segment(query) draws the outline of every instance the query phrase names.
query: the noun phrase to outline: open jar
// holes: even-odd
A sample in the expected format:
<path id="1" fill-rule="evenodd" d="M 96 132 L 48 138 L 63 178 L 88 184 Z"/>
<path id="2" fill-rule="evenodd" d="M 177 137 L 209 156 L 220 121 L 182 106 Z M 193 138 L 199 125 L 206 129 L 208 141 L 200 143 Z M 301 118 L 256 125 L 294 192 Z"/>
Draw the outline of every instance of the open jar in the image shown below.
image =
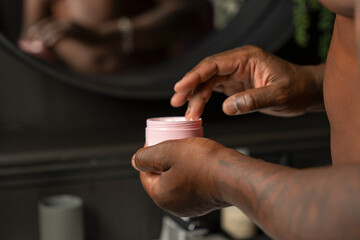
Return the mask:
<path id="1" fill-rule="evenodd" d="M 160 117 L 156 118 L 151 118 L 147 119 L 147 124 L 145 134 L 145 146 L 152 146 L 164 141 L 169 140 L 181 139 L 191 137 L 202 137 L 203 135 L 202 119 L 194 120 L 189 121 L 184 118 L 186 117 Z"/>

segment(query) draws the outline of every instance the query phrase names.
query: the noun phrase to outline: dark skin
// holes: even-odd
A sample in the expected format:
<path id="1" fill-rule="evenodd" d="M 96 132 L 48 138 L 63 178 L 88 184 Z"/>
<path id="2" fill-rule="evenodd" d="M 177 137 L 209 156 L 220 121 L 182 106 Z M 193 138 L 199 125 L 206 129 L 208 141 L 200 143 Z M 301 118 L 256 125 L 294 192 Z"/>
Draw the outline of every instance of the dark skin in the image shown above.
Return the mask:
<path id="1" fill-rule="evenodd" d="M 211 15 L 208 3 L 203 0 L 194 1 L 174 0 L 162 0 L 158 1 L 146 0 L 129 1 L 97 0 L 88 1 L 80 0 L 24 0 L 23 28 L 19 46 L 26 52 L 50 61 L 56 58 L 62 61 L 73 69 L 84 72 L 92 73 L 113 72 L 120 69 L 143 65 L 158 61 L 164 58 L 175 56 L 185 49 L 181 46 L 198 40 L 211 30 Z M 118 19 L 123 16 L 129 17 L 133 25 L 134 35 L 133 43 L 135 51 L 130 55 L 121 51 L 123 37 L 118 27 Z"/>
<path id="2" fill-rule="evenodd" d="M 186 114 L 187 118 L 199 118 L 212 90 L 221 91 L 230 96 L 223 104 L 224 113 L 231 115 L 238 115 L 254 111 L 261 111 L 272 115 L 293 116 L 320 109 L 322 101 L 329 116 L 331 128 L 331 146 L 333 166 L 299 170 L 270 163 L 246 156 L 211 140 L 203 138 L 191 138 L 180 140 L 167 141 L 154 146 L 141 149 L 135 154 L 132 160 L 133 166 L 140 171 L 140 178 L 145 189 L 159 206 L 179 216 L 198 216 L 229 205 L 235 205 L 244 212 L 263 230 L 274 239 L 360 239 L 360 158 L 358 152 L 360 145 L 359 125 L 360 111 L 357 106 L 360 102 L 360 87 L 359 64 L 356 48 L 360 49 L 360 38 L 356 41 L 355 30 L 360 37 L 359 18 L 355 26 L 354 14 L 355 2 L 322 0 L 322 4 L 337 13 L 336 23 L 330 51 L 326 65 L 314 66 L 298 66 L 279 59 L 255 47 L 245 47 L 217 55 L 204 60 L 186 75 L 175 87 L 175 94 L 172 99 L 172 106 L 179 106 L 188 101 L 190 109 Z M 158 175 L 153 172 L 163 172 Z"/>

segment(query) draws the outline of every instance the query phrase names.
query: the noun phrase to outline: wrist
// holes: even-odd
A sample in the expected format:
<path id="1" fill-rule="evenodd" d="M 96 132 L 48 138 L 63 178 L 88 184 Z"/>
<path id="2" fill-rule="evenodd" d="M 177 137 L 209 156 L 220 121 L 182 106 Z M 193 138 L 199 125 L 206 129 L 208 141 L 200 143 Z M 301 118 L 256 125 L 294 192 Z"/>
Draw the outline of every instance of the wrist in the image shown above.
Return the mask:
<path id="1" fill-rule="evenodd" d="M 132 21 L 127 17 L 122 17 L 117 20 L 117 24 L 118 30 L 121 34 L 121 46 L 122 52 L 126 53 L 124 54 L 129 54 L 133 52 L 134 50 L 134 27 Z"/>
<path id="2" fill-rule="evenodd" d="M 250 204 L 251 194 L 251 186 L 250 177 L 247 173 L 255 166 L 259 166 L 263 164 L 263 160 L 254 158 L 244 155 L 237 151 L 233 149 L 225 148 L 220 154 L 215 166 L 215 176 L 216 176 L 214 185 L 216 186 L 216 197 L 218 201 L 224 205 L 230 206 L 231 205 L 238 206 L 242 206 L 242 210 L 247 212 L 251 208 Z"/>
<path id="3" fill-rule="evenodd" d="M 110 21 L 97 27 L 96 31 L 100 38 L 110 42 L 116 44 L 124 54 L 131 54 L 134 50 L 134 25 L 130 19 L 126 17 L 122 17 L 116 20 Z"/>
<path id="4" fill-rule="evenodd" d="M 120 37 L 120 33 L 118 29 L 117 22 L 117 20 L 113 20 L 106 22 L 95 27 L 97 28 L 93 29 L 102 39 L 109 40 L 114 40 L 118 41 L 118 40 Z"/>
<path id="5" fill-rule="evenodd" d="M 307 82 L 306 87 L 310 92 L 308 98 L 312 100 L 310 105 L 306 108 L 306 112 L 316 112 L 323 111 L 325 110 L 324 106 L 323 93 L 323 84 L 325 64 L 320 64 L 322 65 L 307 66 L 303 66 L 302 69 L 304 70 L 305 74 L 305 82 Z"/>
<path id="6" fill-rule="evenodd" d="M 323 82 L 325 70 L 325 64 L 321 64 L 319 65 L 307 66 L 303 66 L 303 67 L 308 73 L 310 79 L 314 82 L 317 89 L 322 96 Z"/>

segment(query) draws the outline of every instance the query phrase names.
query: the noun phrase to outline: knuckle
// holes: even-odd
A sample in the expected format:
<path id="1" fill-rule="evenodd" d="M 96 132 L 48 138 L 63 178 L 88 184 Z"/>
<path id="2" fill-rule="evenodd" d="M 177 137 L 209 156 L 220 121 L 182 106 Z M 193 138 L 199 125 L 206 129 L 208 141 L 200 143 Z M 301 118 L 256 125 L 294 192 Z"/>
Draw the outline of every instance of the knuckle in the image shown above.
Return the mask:
<path id="1" fill-rule="evenodd" d="M 161 207 L 166 209 L 170 208 L 170 203 L 172 198 L 173 197 L 169 195 L 171 194 L 162 193 L 164 194 L 157 194 L 156 197 L 156 203 Z"/>
<path id="2" fill-rule="evenodd" d="M 286 94 L 279 94 L 277 97 L 277 101 L 278 105 L 284 105 L 288 103 L 288 98 Z"/>
<path id="3" fill-rule="evenodd" d="M 235 105 L 237 109 L 241 112 L 243 112 L 251 110 L 257 109 L 257 105 L 258 106 L 256 98 L 251 95 L 245 94 L 246 95 L 242 95 L 235 98 Z"/>
<path id="4" fill-rule="evenodd" d="M 151 196 L 153 200 L 158 206 L 163 208 L 166 203 L 165 199 L 161 193 L 157 192 L 153 192 L 152 196 Z"/>
<path id="5" fill-rule="evenodd" d="M 209 64 L 213 63 L 215 60 L 215 56 L 211 55 L 213 56 L 209 56 L 203 59 L 202 62 L 202 63 Z"/>
<path id="6" fill-rule="evenodd" d="M 251 45 L 244 45 L 246 46 L 239 47 L 235 49 L 236 54 L 239 55 L 246 57 L 249 59 L 262 59 L 268 55 L 266 51 L 261 48 L 257 46 Z"/>
<path id="7" fill-rule="evenodd" d="M 171 204 L 174 199 L 174 198 L 173 194 L 169 193 L 170 192 L 165 189 L 163 190 L 157 190 L 153 189 L 152 194 L 152 196 L 151 196 L 154 202 L 160 207 L 164 209 L 170 209 L 172 208 Z"/>
<path id="8" fill-rule="evenodd" d="M 219 58 L 215 55 L 211 55 L 213 56 L 209 56 L 205 58 L 200 62 L 199 66 L 202 67 L 206 67 L 204 68 L 208 69 L 216 68 L 216 59 Z"/>
<path id="9" fill-rule="evenodd" d="M 192 75 L 193 75 L 194 70 L 192 70 L 188 72 L 183 76 L 183 78 L 187 78 L 191 76 Z"/>
<path id="10" fill-rule="evenodd" d="M 248 45 L 247 48 L 253 52 L 262 53 L 265 51 L 261 48 L 257 46 L 252 45 Z"/>
<path id="11" fill-rule="evenodd" d="M 256 46 L 250 45 L 249 44 L 248 49 L 249 54 L 250 54 L 254 56 L 259 59 L 261 59 L 267 55 L 267 52 L 261 48 Z"/>
<path id="12" fill-rule="evenodd" d="M 245 45 L 241 47 L 239 47 L 235 48 L 239 51 L 244 51 L 244 50 L 252 52 L 260 52 L 264 51 L 263 49 L 257 46 L 253 45 Z"/>
<path id="13" fill-rule="evenodd" d="M 287 103 L 289 99 L 289 96 L 291 96 L 290 90 L 288 86 L 286 85 L 282 86 L 279 86 L 277 90 L 277 94 L 275 94 L 276 98 L 276 102 L 280 105 L 283 105 Z"/>
<path id="14" fill-rule="evenodd" d="M 199 93 L 199 92 L 195 94 L 192 99 L 193 100 L 192 103 L 193 105 L 195 101 L 198 104 L 202 104 L 206 103 L 208 99 L 207 100 L 207 95 L 204 94 L 206 93 Z"/>

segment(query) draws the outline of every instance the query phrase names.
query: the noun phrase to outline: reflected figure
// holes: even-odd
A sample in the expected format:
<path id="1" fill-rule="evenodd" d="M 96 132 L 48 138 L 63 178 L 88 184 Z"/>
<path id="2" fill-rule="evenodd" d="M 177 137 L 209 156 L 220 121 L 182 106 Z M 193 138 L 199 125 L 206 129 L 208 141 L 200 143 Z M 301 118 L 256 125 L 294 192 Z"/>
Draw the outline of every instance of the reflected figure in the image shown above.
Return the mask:
<path id="1" fill-rule="evenodd" d="M 109 0 L 23 0 L 23 24 L 20 38 L 18 44 L 23 51 L 49 62 L 61 63 L 74 70 L 86 73 L 110 73 L 132 69 L 139 66 L 143 66 L 177 56 L 183 53 L 213 29 L 212 10 L 211 4 L 206 0 L 137 0 L 131 1 Z"/>

